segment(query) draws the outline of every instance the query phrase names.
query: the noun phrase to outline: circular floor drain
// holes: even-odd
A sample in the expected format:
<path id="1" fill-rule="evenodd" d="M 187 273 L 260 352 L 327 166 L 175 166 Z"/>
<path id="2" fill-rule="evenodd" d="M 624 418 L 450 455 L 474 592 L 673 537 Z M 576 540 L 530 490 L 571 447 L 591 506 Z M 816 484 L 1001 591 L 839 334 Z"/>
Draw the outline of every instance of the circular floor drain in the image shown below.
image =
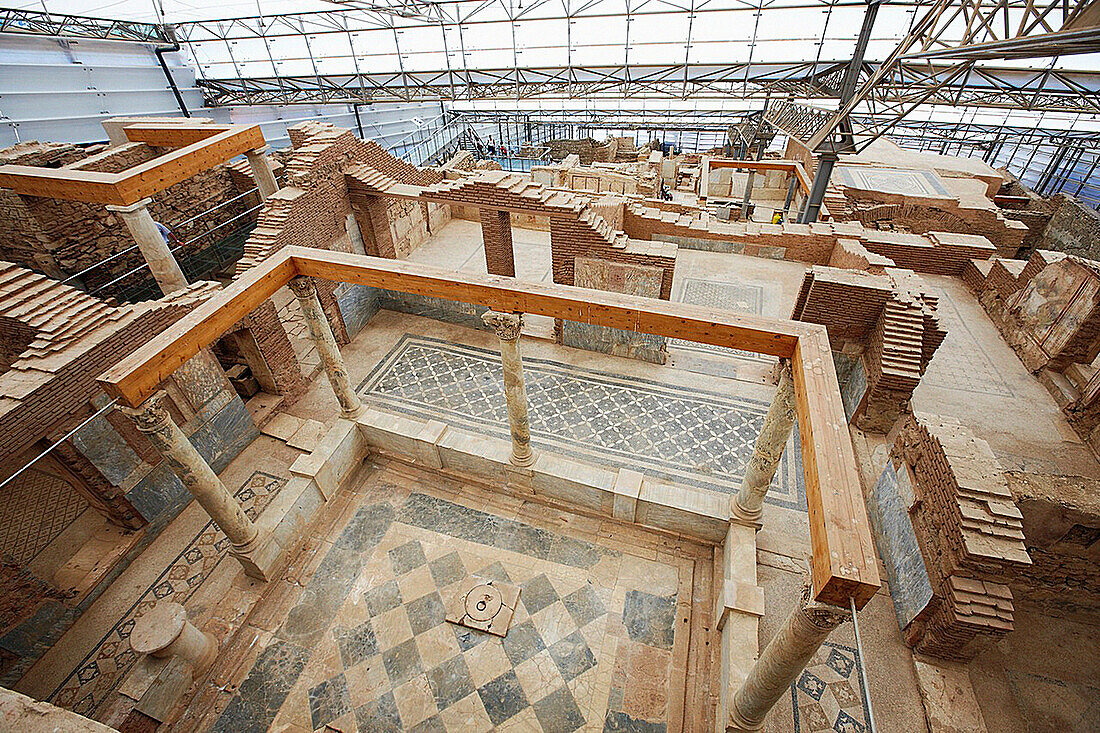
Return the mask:
<path id="1" fill-rule="evenodd" d="M 485 622 L 490 620 L 499 613 L 503 605 L 503 600 L 500 591 L 491 585 L 484 583 L 476 586 L 467 593 L 465 601 L 465 613 L 473 620 L 480 622 Z"/>

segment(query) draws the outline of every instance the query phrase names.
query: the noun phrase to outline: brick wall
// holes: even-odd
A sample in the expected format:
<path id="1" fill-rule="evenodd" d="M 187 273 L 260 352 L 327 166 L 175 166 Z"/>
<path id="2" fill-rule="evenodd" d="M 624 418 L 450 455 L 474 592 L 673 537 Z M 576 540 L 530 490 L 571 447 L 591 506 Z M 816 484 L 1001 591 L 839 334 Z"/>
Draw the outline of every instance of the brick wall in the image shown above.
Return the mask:
<path id="1" fill-rule="evenodd" d="M 908 509 L 933 590 L 932 598 L 905 630 L 907 642 L 922 654 L 965 661 L 1013 629 L 1012 595 L 1007 584 L 1032 563 L 1025 548 L 1022 519 L 1002 470 L 987 443 L 972 434 L 958 422 L 933 415 L 908 416 L 897 431 L 890 456 L 896 468 L 912 475 L 914 500 Z"/>
<path id="2" fill-rule="evenodd" d="M 515 277 L 515 270 L 514 253 L 510 215 L 508 211 L 488 209 L 483 208 L 479 210 L 487 272 L 490 274 Z"/>
<path id="3" fill-rule="evenodd" d="M 895 268 L 884 268 L 883 275 L 814 265 L 805 275 L 792 314 L 792 319 L 826 325 L 833 351 L 860 356 L 866 381 L 864 396 L 854 412 L 854 425 L 865 430 L 887 433 L 901 416 L 909 411 L 911 397 L 934 354 L 946 336 L 937 316 L 938 299 L 931 294 L 921 278 L 913 273 Z"/>

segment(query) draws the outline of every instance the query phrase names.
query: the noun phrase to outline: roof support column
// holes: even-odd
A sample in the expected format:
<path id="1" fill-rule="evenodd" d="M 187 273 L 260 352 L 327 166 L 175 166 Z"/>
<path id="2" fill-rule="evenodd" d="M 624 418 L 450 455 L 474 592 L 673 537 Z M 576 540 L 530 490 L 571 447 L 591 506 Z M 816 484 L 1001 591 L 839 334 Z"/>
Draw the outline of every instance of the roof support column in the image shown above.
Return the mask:
<path id="1" fill-rule="evenodd" d="M 251 168 L 253 176 L 256 181 L 261 200 L 265 200 L 277 191 L 279 187 L 270 161 L 266 154 L 270 147 L 265 145 L 262 147 L 247 151 L 245 155 Z"/>
<path id="2" fill-rule="evenodd" d="M 107 205 L 108 210 L 121 216 L 148 265 L 151 273 L 165 295 L 187 287 L 187 279 L 171 251 L 165 238 L 161 233 L 147 208 L 152 199 L 146 198 L 128 206 Z"/>

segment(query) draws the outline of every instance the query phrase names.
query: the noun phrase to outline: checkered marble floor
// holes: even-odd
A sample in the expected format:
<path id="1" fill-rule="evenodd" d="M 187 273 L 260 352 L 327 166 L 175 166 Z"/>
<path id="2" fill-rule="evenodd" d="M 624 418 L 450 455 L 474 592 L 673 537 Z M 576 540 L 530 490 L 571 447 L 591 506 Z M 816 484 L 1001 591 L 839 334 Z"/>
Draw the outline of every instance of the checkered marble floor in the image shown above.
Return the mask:
<path id="1" fill-rule="evenodd" d="M 435 495 L 380 482 L 349 520 L 269 644 L 258 657 L 214 727 L 217 731 L 316 730 L 329 726 L 344 733 L 375 731 L 541 731 L 563 733 L 579 730 L 666 731 L 670 716 L 683 709 L 684 671 L 673 671 L 686 660 L 690 633 L 692 564 L 649 559 Z M 501 638 L 445 621 L 446 608 L 469 575 L 521 587 L 520 600 L 507 635 Z"/>

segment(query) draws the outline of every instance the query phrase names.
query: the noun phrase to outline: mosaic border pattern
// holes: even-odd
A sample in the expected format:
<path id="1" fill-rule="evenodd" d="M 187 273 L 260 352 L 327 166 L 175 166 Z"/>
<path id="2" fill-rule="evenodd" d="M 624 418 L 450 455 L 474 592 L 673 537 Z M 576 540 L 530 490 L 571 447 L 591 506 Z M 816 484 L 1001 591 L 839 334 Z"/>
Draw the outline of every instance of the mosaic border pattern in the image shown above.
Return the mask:
<path id="1" fill-rule="evenodd" d="M 642 468 L 655 477 L 725 494 L 736 493 L 768 405 L 762 401 L 583 368 L 551 360 L 524 357 L 534 446 L 612 467 Z M 406 333 L 358 386 L 359 393 L 387 408 L 423 419 L 434 419 L 508 439 L 499 352 Z M 776 472 L 780 478 L 767 497 L 768 503 L 790 509 L 806 511 L 800 444 L 796 426 Z M 683 456 L 692 449 L 734 464 L 731 470 L 707 470 L 705 465 L 685 463 Z M 644 414 L 634 416 L 634 426 L 625 428 L 607 416 L 625 412 L 622 404 L 613 404 L 616 395 Z M 427 353 L 439 354 L 433 363 L 448 374 L 410 373 L 415 368 L 424 369 Z M 670 421 L 688 426 L 676 432 L 664 429 Z M 566 421 L 565 413 L 580 416 L 580 420 Z M 466 370 L 462 380 L 455 376 L 457 370 Z M 482 372 L 473 375 L 470 364 Z M 663 436 L 659 445 L 653 435 Z"/>
<path id="2" fill-rule="evenodd" d="M 140 657 L 129 646 L 129 637 L 137 618 L 159 601 L 167 599 L 184 604 L 193 595 L 228 552 L 231 543 L 211 519 L 200 529 L 175 558 L 138 597 L 99 641 L 46 699 L 54 704 L 71 710 L 87 717 L 93 717 L 96 710 L 120 683 Z M 289 479 L 256 470 L 234 494 L 251 520 L 255 520 L 286 484 Z"/>
<path id="3" fill-rule="evenodd" d="M 724 309 L 733 312 L 741 312 L 759 315 L 763 312 L 764 286 L 746 283 L 735 283 L 689 278 L 684 278 L 677 289 L 676 300 L 686 304 Z M 741 359 L 754 362 L 775 363 L 775 358 L 753 352 L 716 345 L 700 343 L 677 338 L 669 340 L 669 345 L 673 347 L 710 355 L 716 355 Z M 736 296 L 731 295 L 727 298 L 722 298 L 712 291 L 719 286 L 725 287 L 731 290 L 742 289 L 748 291 L 750 304 L 747 308 L 729 308 L 727 300 L 737 300 Z"/>

